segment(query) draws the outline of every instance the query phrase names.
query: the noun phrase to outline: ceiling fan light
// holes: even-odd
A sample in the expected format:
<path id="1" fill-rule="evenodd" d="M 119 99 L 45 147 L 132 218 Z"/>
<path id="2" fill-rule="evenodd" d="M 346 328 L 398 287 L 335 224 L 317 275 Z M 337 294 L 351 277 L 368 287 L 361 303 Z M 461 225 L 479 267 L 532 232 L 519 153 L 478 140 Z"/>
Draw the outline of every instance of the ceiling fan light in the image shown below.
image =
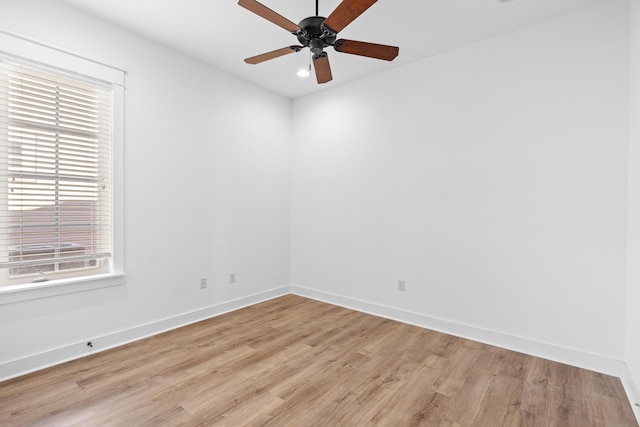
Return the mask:
<path id="1" fill-rule="evenodd" d="M 305 78 L 310 76 L 310 72 L 306 69 L 302 68 L 298 70 L 296 74 L 297 74 L 298 77 Z"/>

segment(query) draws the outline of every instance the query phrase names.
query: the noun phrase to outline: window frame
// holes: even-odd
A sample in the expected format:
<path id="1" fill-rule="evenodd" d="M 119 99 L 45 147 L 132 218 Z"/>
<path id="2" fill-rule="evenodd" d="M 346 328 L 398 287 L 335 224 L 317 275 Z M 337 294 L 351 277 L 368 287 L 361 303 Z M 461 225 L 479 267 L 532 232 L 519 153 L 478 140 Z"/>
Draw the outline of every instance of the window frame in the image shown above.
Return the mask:
<path id="1" fill-rule="evenodd" d="M 113 87 L 112 171 L 112 242 L 112 250 L 111 265 L 108 273 L 82 275 L 71 277 L 61 277 L 38 283 L 0 284 L 0 305 L 22 301 L 119 285 L 124 284 L 125 275 L 124 271 L 124 100 L 126 71 L 91 59 L 4 31 L 0 29 L 0 55 L 17 58 L 21 62 L 30 63 L 35 66 L 67 74 L 104 81 Z"/>

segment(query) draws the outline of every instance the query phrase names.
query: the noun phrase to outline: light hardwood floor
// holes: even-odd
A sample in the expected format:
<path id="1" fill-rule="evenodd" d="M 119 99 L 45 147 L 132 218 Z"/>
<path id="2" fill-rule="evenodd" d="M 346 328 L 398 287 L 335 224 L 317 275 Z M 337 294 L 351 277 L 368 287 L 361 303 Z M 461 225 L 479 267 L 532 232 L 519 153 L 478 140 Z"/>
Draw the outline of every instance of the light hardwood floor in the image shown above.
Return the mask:
<path id="1" fill-rule="evenodd" d="M 0 383 L 0 425 L 118 426 L 161 425 L 300 426 L 548 426 L 638 426 L 620 383 L 616 378 L 295 296 L 289 295 L 75 361 Z"/>

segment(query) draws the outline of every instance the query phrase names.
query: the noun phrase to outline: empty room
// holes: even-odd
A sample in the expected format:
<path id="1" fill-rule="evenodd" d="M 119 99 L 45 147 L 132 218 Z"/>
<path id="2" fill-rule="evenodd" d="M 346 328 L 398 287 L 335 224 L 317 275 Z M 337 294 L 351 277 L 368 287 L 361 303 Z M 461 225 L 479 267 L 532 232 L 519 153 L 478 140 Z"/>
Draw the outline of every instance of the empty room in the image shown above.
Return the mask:
<path id="1" fill-rule="evenodd" d="M 640 403 L 640 0 L 110 0 L 0 0 L 0 425 L 448 426 L 638 426 Z"/>

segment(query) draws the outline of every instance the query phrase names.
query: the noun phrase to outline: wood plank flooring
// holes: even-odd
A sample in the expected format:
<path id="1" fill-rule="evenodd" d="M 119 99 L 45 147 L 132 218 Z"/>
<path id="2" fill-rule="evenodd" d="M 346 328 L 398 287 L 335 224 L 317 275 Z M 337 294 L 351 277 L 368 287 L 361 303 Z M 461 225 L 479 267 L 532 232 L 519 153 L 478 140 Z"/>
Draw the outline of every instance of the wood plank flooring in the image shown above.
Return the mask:
<path id="1" fill-rule="evenodd" d="M 326 304 L 296 296 L 288 295 L 153 337 L 15 379 L 0 383 L 0 426 L 46 425 L 65 426 L 219 425 L 224 426 L 501 426 L 638 426 L 620 382 L 616 378 Z"/>

